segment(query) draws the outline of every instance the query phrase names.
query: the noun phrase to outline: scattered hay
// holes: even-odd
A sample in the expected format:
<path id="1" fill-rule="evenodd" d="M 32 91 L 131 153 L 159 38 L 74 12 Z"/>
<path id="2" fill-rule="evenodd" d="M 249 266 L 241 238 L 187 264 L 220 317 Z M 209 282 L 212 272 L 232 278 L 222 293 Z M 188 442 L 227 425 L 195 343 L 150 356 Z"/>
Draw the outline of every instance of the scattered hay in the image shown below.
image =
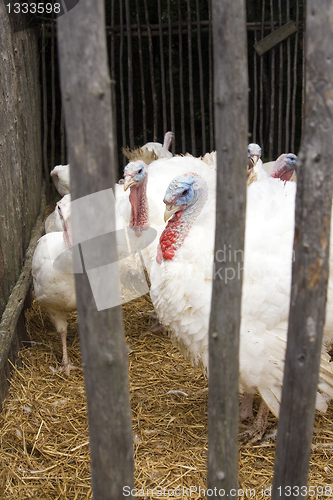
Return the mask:
<path id="1" fill-rule="evenodd" d="M 60 499 L 81 500 L 91 499 L 89 445 L 83 375 L 81 370 L 72 371 L 70 377 L 54 370 L 60 366 L 62 354 L 60 338 L 44 311 L 35 301 L 26 315 L 31 343 L 21 351 L 22 369 L 14 369 L 10 393 L 5 402 L 3 411 L 0 415 L 0 497 L 5 500 L 46 499 Z M 188 488 L 188 498 L 199 498 L 189 491 L 190 486 L 205 489 L 207 450 L 207 381 L 200 370 L 190 366 L 164 335 L 148 333 L 153 308 L 147 296 L 124 305 L 124 321 L 129 351 L 131 403 L 133 414 L 133 427 L 136 479 L 136 488 L 140 490 Z M 245 491 L 238 498 L 255 498 L 249 490 L 255 490 L 257 498 L 268 498 L 262 492 L 272 484 L 275 443 L 265 440 L 255 445 L 240 443 L 239 454 L 239 486 Z M 333 439 L 333 404 L 325 416 L 317 415 L 310 466 L 309 485 L 316 487 L 333 486 L 333 463 L 332 459 Z M 68 339 L 70 361 L 79 366 L 80 358 L 76 319 L 74 313 L 70 320 Z M 277 422 L 273 415 L 270 420 L 271 430 L 276 428 Z M 175 498 L 170 495 L 162 498 Z"/>

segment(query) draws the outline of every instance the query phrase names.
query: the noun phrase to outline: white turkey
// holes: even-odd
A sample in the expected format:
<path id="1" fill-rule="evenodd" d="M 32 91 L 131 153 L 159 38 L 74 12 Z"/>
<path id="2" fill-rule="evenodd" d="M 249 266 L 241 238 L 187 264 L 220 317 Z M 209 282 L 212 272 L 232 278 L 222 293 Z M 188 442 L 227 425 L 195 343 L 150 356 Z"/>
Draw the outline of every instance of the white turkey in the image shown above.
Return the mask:
<path id="1" fill-rule="evenodd" d="M 282 383 L 289 305 L 294 224 L 295 183 L 282 181 L 268 177 L 253 183 L 247 189 L 247 205 L 244 261 L 239 264 L 239 274 L 244 266 L 240 344 L 240 386 L 248 395 L 240 412 L 244 419 L 249 415 L 249 408 L 244 408 L 246 401 L 252 405 L 252 394 L 258 392 L 264 400 L 253 428 L 262 435 L 267 424 L 267 406 L 278 416 Z M 208 370 L 208 330 L 212 285 L 215 219 L 215 199 L 208 197 L 207 185 L 197 174 L 188 174 L 174 179 L 167 190 L 164 200 L 167 217 L 173 214 L 161 236 L 156 259 L 151 268 L 151 297 L 160 322 L 170 330 L 172 340 L 192 362 L 203 366 L 204 370 Z M 333 373 L 324 350 L 322 360 L 320 390 L 333 398 Z M 221 268 L 214 270 L 215 279 L 219 278 L 228 281 L 228 262 L 221 262 Z M 318 393 L 317 408 L 323 412 L 326 408 L 326 398 Z"/>
<path id="2" fill-rule="evenodd" d="M 118 185 L 116 193 L 118 211 L 122 219 L 123 224 L 128 226 L 133 230 L 130 235 L 132 251 L 138 249 L 137 244 L 141 248 L 146 247 L 142 253 L 147 270 L 149 275 L 151 263 L 154 259 L 159 236 L 164 228 L 164 211 L 163 196 L 171 180 L 177 175 L 184 174 L 191 171 L 201 174 L 209 185 L 210 196 L 214 197 L 216 178 L 216 165 L 209 165 L 200 159 L 189 156 L 184 157 L 176 156 L 169 159 L 160 159 L 153 162 L 148 166 L 141 160 L 131 162 L 125 167 L 124 174 L 125 181 L 124 186 L 125 191 L 130 188 L 130 196 L 122 196 Z M 146 246 L 144 242 L 145 238 L 149 241 L 150 235 L 146 238 L 145 231 L 149 226 L 157 231 L 157 236 L 153 243 Z"/>
<path id="3" fill-rule="evenodd" d="M 131 161 L 139 160 L 143 160 L 147 164 L 149 164 L 153 161 L 162 158 L 172 158 L 172 154 L 169 149 L 174 138 L 174 132 L 168 131 L 165 135 L 163 144 L 156 142 L 149 142 L 141 147 L 131 151 L 129 148 L 123 148 L 123 154 Z"/>
<path id="4" fill-rule="evenodd" d="M 297 160 L 297 156 L 292 153 L 283 154 L 279 156 L 277 160 L 272 162 L 263 163 L 261 159 L 261 147 L 255 143 L 248 144 L 248 186 L 255 180 L 260 180 L 268 176 L 279 178 L 284 181 L 296 180 L 296 175 L 295 171 Z M 285 163 L 282 163 L 284 159 Z"/>
<path id="5" fill-rule="evenodd" d="M 71 369 L 76 368 L 69 363 L 67 351 L 67 322 L 69 313 L 76 309 L 76 299 L 72 257 L 72 240 L 70 214 L 70 201 L 66 196 L 57 203 L 57 209 L 63 225 L 63 232 L 51 232 L 42 237 L 39 241 L 35 250 L 32 263 L 32 272 L 34 289 L 36 298 L 46 309 L 61 338 L 63 354 L 62 359 L 63 369 L 68 376 Z"/>
<path id="6" fill-rule="evenodd" d="M 45 231 L 46 233 L 53 232 L 58 232 L 63 231 L 63 225 L 61 217 L 57 206 L 56 206 L 54 211 L 46 218 L 45 223 Z M 70 204 L 71 200 L 71 195 L 67 193 L 62 199 L 66 204 Z"/>
<path id="7" fill-rule="evenodd" d="M 145 144 L 145 145 L 140 148 L 143 150 L 154 151 L 156 155 L 157 158 L 170 158 L 174 155 L 169 151 L 171 145 L 174 138 L 174 133 L 170 131 L 168 131 L 165 135 L 163 145 L 161 143 L 153 142 L 149 142 Z"/>
<path id="8" fill-rule="evenodd" d="M 63 196 L 70 193 L 70 170 L 69 165 L 56 165 L 50 173 L 53 179 L 53 181 L 58 192 Z"/>

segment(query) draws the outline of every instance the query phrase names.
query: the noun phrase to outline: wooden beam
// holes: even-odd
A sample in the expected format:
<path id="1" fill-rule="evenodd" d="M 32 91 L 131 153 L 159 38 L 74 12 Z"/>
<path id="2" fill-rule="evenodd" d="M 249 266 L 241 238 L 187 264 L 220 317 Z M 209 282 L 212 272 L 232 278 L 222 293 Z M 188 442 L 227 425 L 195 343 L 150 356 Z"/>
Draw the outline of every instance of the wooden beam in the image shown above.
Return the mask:
<path id="1" fill-rule="evenodd" d="M 217 193 L 215 251 L 213 290 L 209 332 L 209 355 L 208 470 L 207 486 L 211 489 L 217 488 L 215 498 L 224 498 L 232 488 L 237 489 L 238 453 L 239 375 L 238 357 L 241 304 L 242 275 L 240 270 L 243 266 L 242 259 L 244 244 L 246 189 L 246 153 L 248 142 L 248 90 L 246 25 L 244 0 L 213 0 L 214 83 L 215 113 L 215 142 L 217 146 Z M 216 261 L 217 251 L 226 248 L 231 249 L 236 258 L 224 263 Z M 226 273 L 234 277 L 226 280 Z"/>
<path id="2" fill-rule="evenodd" d="M 34 226 L 26 253 L 24 263 L 18 280 L 15 285 L 9 298 L 0 323 L 0 383 L 1 389 L 0 406 L 2 406 L 2 401 L 6 391 L 2 388 L 7 385 L 3 378 L 2 374 L 6 372 L 7 376 L 9 372 L 7 365 L 9 357 L 13 363 L 21 343 L 15 337 L 17 334 L 17 327 L 32 280 L 31 275 L 31 269 L 34 252 L 38 241 L 45 231 L 44 224 L 46 200 L 45 191 L 45 184 L 44 182 L 42 193 L 40 213 Z M 17 349 L 15 349 L 14 358 L 8 354 L 12 351 L 12 343 L 17 344 Z"/>
<path id="3" fill-rule="evenodd" d="M 290 21 L 279 28 L 275 30 L 267 36 L 254 45 L 254 48 L 258 54 L 260 56 L 280 43 L 291 35 L 297 31 L 297 27 L 294 21 Z"/>
<path id="4" fill-rule="evenodd" d="M 114 160 L 116 140 L 112 123 L 111 88 L 107 59 L 104 5 L 104 0 L 81 0 L 72 10 L 58 19 L 58 40 L 62 98 L 64 107 L 71 180 L 73 235 L 73 244 L 81 241 L 78 236 L 88 223 L 77 208 L 91 195 L 98 201 L 100 192 L 111 192 L 115 184 Z M 88 413 L 93 498 L 97 500 L 118 500 L 123 497 L 125 485 L 132 490 L 134 486 L 132 425 L 129 392 L 127 350 L 120 306 L 98 311 L 86 272 L 75 275 L 80 343 L 83 362 Z M 110 197 L 110 204 L 97 211 L 93 202 L 86 213 L 97 227 L 105 224 L 105 213 L 115 228 L 114 203 Z M 95 245 L 95 256 L 109 262 L 116 261 L 116 247 L 115 232 L 106 230 L 110 237 L 110 246 Z M 119 279 L 116 275 L 111 283 L 114 290 L 119 290 Z M 133 499 L 133 494 L 127 497 Z"/>
<path id="5" fill-rule="evenodd" d="M 272 499 L 303 498 L 306 494 L 313 427 L 323 328 L 325 320 L 325 312 L 329 265 L 331 213 L 333 181 L 332 168 L 333 146 L 332 140 L 333 132 L 333 34 L 332 30 L 333 12 L 333 0 L 307 0 L 306 35 L 306 117 L 304 135 L 301 148 L 296 201 L 296 218 L 294 243 L 295 261 L 293 266 L 289 324 L 282 397 L 278 429 Z"/>

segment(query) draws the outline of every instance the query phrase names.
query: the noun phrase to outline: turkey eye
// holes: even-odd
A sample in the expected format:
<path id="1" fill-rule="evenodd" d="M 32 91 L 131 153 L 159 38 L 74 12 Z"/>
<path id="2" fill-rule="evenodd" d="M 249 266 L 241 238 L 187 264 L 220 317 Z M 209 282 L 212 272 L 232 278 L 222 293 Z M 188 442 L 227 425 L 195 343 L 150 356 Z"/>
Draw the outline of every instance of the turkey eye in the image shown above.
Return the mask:
<path id="1" fill-rule="evenodd" d="M 189 192 L 189 189 L 187 189 L 183 191 L 182 196 L 186 196 Z"/>
<path id="2" fill-rule="evenodd" d="M 142 172 L 142 167 L 138 172 L 138 174 L 141 174 Z"/>

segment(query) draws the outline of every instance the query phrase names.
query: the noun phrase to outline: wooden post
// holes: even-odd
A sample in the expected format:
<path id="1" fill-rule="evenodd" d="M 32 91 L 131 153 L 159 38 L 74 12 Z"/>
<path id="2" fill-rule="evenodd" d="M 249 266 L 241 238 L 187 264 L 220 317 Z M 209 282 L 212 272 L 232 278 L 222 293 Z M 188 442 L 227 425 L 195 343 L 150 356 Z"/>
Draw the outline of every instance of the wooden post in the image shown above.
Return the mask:
<path id="1" fill-rule="evenodd" d="M 217 200 L 214 275 L 209 340 L 209 399 L 208 432 L 209 439 L 208 454 L 208 489 L 217 489 L 214 498 L 225 498 L 233 487 L 237 490 L 239 387 L 238 383 L 239 377 L 238 357 L 242 276 L 241 269 L 243 265 L 242 259 L 244 239 L 246 190 L 246 156 L 248 137 L 248 91 L 245 4 L 244 0 L 213 0 L 214 81 L 215 109 L 215 141 L 217 148 Z M 218 261 L 216 251 L 231 250 L 232 258 L 223 263 Z"/>
<path id="2" fill-rule="evenodd" d="M 114 170 L 113 165 L 115 140 L 113 136 L 110 83 L 107 61 L 104 10 L 104 0 L 81 0 L 72 10 L 58 19 L 58 36 L 61 84 L 65 115 L 69 160 L 71 171 L 71 191 L 73 200 L 114 187 Z M 127 351 L 120 306 L 98 312 L 95 303 L 86 274 L 76 274 L 77 303 L 80 339 L 87 399 L 91 457 L 92 487 L 94 500 L 118 500 L 123 497 L 123 487 L 133 488 L 133 449 L 131 415 L 129 396 Z M 110 233 L 112 243 L 108 250 L 111 254 L 116 248 L 115 233 Z M 75 242 L 77 230 L 73 213 L 73 237 Z M 96 256 L 103 256 L 104 247 L 100 246 L 96 251 Z M 133 500 L 132 494 L 126 497 Z M 120 283 L 114 282 L 116 288 Z"/>
<path id="3" fill-rule="evenodd" d="M 333 15 L 333 0 L 307 0 L 306 61 L 306 117 L 303 141 L 300 157 L 301 163 L 298 172 L 298 184 L 296 200 L 296 219 L 294 244 L 295 260 L 293 267 L 288 339 L 277 443 L 272 499 L 295 498 L 304 498 L 306 492 L 318 377 L 325 312 L 330 242 L 330 227 L 333 180 L 332 169 L 333 145 L 332 141 L 333 133 L 333 35 L 332 31 Z"/>

